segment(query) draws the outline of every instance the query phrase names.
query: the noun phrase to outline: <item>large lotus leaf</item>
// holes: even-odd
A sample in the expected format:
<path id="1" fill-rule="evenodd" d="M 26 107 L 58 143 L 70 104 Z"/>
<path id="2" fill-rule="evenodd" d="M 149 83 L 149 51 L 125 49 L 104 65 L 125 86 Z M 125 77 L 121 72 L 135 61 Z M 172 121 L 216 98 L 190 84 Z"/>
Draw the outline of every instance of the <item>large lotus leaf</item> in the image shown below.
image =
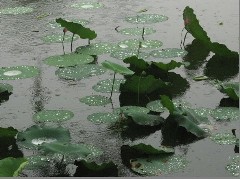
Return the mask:
<path id="1" fill-rule="evenodd" d="M 165 111 L 166 108 L 162 105 L 161 100 L 157 100 L 149 102 L 146 106 L 149 110 L 156 112 L 161 112 Z"/>
<path id="2" fill-rule="evenodd" d="M 1 160 L 0 161 L 0 177 L 17 177 L 19 174 L 23 169 L 27 163 L 27 160 L 24 158 L 19 158 L 7 157 L 9 158 L 5 158 Z"/>
<path id="3" fill-rule="evenodd" d="M 68 130 L 61 127 L 56 128 L 50 127 L 44 126 L 46 127 L 40 127 L 35 125 L 27 129 L 23 132 L 19 132 L 17 136 L 17 140 L 18 140 L 20 145 L 24 146 L 25 148 L 34 149 L 38 148 L 38 147 L 44 143 L 49 143 L 58 141 L 59 142 L 68 142 L 70 139 L 70 134 Z"/>
<path id="4" fill-rule="evenodd" d="M 102 3 L 98 2 L 81 2 L 73 4 L 70 6 L 78 9 L 95 9 L 100 8 L 104 6 Z"/>
<path id="5" fill-rule="evenodd" d="M 185 168 L 188 163 L 188 162 L 183 156 L 175 155 L 168 155 L 164 154 L 166 155 L 156 155 L 145 158 L 138 158 L 130 161 L 131 167 L 132 170 L 142 175 L 151 176 L 158 176 L 171 173 L 176 172 Z"/>
<path id="6" fill-rule="evenodd" d="M 130 113 L 134 113 L 138 112 L 148 114 L 146 113 L 150 112 L 150 110 L 144 107 L 138 106 L 122 106 L 122 107 L 114 109 L 114 113 L 120 114 L 121 113 L 127 114 Z"/>
<path id="7" fill-rule="evenodd" d="M 46 43 L 62 43 L 63 39 L 63 34 L 61 34 L 57 33 L 57 34 L 48 35 L 43 37 L 42 40 Z M 72 40 L 72 35 L 67 35 L 67 33 L 64 37 L 64 42 L 71 42 Z M 79 38 L 78 36 L 74 36 L 73 39 L 73 41 L 77 40 Z"/>
<path id="8" fill-rule="evenodd" d="M 154 76 L 150 75 L 149 75 L 145 77 L 137 76 L 138 75 L 133 75 L 131 78 L 127 79 L 125 83 L 121 85 L 120 91 L 126 91 L 135 93 L 139 94 L 152 93 L 152 92 L 157 90 L 161 88 L 161 87 L 165 87 L 166 85 L 162 80 L 154 78 Z"/>
<path id="9" fill-rule="evenodd" d="M 111 100 L 108 98 L 104 96 L 98 95 L 90 95 L 92 96 L 88 96 L 80 98 L 80 102 L 84 103 L 90 106 L 103 106 L 107 104 L 111 103 Z"/>
<path id="10" fill-rule="evenodd" d="M 139 125 L 146 126 L 155 126 L 163 123 L 164 122 L 164 118 L 161 117 L 157 115 L 153 115 L 140 112 L 130 112 L 132 113 L 127 112 L 126 115 L 130 116 L 135 123 Z"/>
<path id="11" fill-rule="evenodd" d="M 240 169 L 239 171 L 240 165 L 240 155 L 236 155 L 236 156 L 230 158 L 231 162 L 230 163 L 226 165 L 225 169 L 230 172 L 232 176 L 238 177 L 240 173 Z"/>
<path id="12" fill-rule="evenodd" d="M 0 83 L 0 94 L 4 92 L 6 92 L 11 93 L 13 90 L 13 86 L 9 84 L 5 83 Z"/>
<path id="13" fill-rule="evenodd" d="M 90 63 L 94 61 L 94 58 L 92 56 L 88 55 L 72 53 L 69 54 L 61 55 L 52 56 L 47 58 L 43 61 L 43 62 L 48 65 L 52 66 L 61 67 L 66 67 L 70 66 L 81 65 Z"/>
<path id="14" fill-rule="evenodd" d="M 15 8 L 10 8 L 0 9 L 0 14 L 11 14 L 15 15 L 29 13 L 33 11 L 33 8 L 29 7 L 13 7 Z"/>
<path id="15" fill-rule="evenodd" d="M 156 30 L 154 30 L 154 29 L 150 27 L 151 28 L 144 28 L 144 32 L 143 34 L 143 29 L 141 28 L 127 28 L 119 30 L 118 32 L 125 35 L 130 35 L 137 36 L 144 35 L 148 35 L 152 34 L 156 32 Z"/>
<path id="16" fill-rule="evenodd" d="M 35 114 L 34 114 L 33 118 L 35 121 L 42 122 L 60 122 L 65 121 L 70 119 L 74 116 L 73 112 L 66 110 L 44 110 L 39 112 Z"/>
<path id="17" fill-rule="evenodd" d="M 218 144 L 222 144 L 220 145 L 226 144 L 233 145 L 231 144 L 236 144 L 237 140 L 236 136 L 232 135 L 234 134 L 226 133 L 217 133 L 210 136 L 210 138 L 211 140 Z"/>
<path id="18" fill-rule="evenodd" d="M 90 23 L 88 20 L 82 19 L 75 19 L 69 20 L 65 19 L 68 21 L 71 21 L 75 23 L 77 23 L 82 25 L 86 25 Z M 54 21 L 49 22 L 49 26 L 52 28 L 59 28 L 62 26 L 54 20 Z"/>
<path id="19" fill-rule="evenodd" d="M 141 59 L 145 59 L 145 61 L 148 57 L 149 59 L 150 54 L 143 52 L 139 52 L 139 53 L 138 55 L 138 50 L 134 49 L 119 49 L 114 51 L 109 55 L 112 57 L 116 58 L 120 60 L 123 60 L 129 57 L 135 56 L 139 55 L 137 56 Z"/>
<path id="20" fill-rule="evenodd" d="M 8 137 L 12 138 L 13 137 L 14 138 L 18 132 L 18 130 L 13 128 L 14 127 L 2 128 L 0 126 L 0 138 L 10 138 Z"/>
<path id="21" fill-rule="evenodd" d="M 115 50 L 115 45 L 110 43 L 104 42 L 98 42 L 100 43 L 95 43 L 88 45 L 84 46 L 80 46 L 76 48 L 76 52 L 78 53 L 92 55 L 99 55 L 103 54 L 110 53 Z"/>
<path id="22" fill-rule="evenodd" d="M 232 51 L 229 49 L 228 49 L 226 45 L 215 42 L 212 42 L 210 45 L 210 50 L 214 53 L 220 56 L 229 57 L 233 57 L 238 58 L 239 56 L 238 52 Z"/>
<path id="23" fill-rule="evenodd" d="M 160 69 L 164 71 L 169 71 L 181 66 L 182 64 L 183 66 L 183 63 L 174 61 L 175 60 L 171 60 L 171 62 L 169 63 L 155 62 L 152 63 Z"/>
<path id="24" fill-rule="evenodd" d="M 0 79 L 3 80 L 12 80 L 21 79 L 30 78 L 38 75 L 39 73 L 39 69 L 37 67 L 31 66 L 16 66 L 14 67 L 4 67 L 0 68 Z"/>
<path id="25" fill-rule="evenodd" d="M 217 120 L 221 121 L 224 120 L 228 120 L 230 121 L 235 120 L 239 120 L 239 108 L 235 107 L 221 107 L 214 109 L 210 115 Z"/>
<path id="26" fill-rule="evenodd" d="M 157 40 L 148 40 L 132 39 L 129 39 L 122 41 L 118 43 L 118 46 L 123 49 L 138 49 L 140 45 L 140 48 L 145 49 L 153 49 L 161 47 L 164 44 L 161 41 Z"/>
<path id="27" fill-rule="evenodd" d="M 114 123 L 119 119 L 119 115 L 114 113 L 98 112 L 100 113 L 94 113 L 88 116 L 87 118 L 88 120 L 93 122 L 97 124 L 102 123 Z"/>
<path id="28" fill-rule="evenodd" d="M 92 64 L 84 64 L 86 65 L 81 65 L 73 67 L 60 68 L 54 73 L 57 75 L 61 78 L 70 80 L 80 80 L 88 77 L 100 75 L 106 72 L 105 68 L 102 67 L 98 65 Z"/>
<path id="29" fill-rule="evenodd" d="M 74 34 L 80 35 L 79 36 L 80 38 L 85 39 L 93 40 L 94 39 L 97 37 L 97 34 L 92 30 L 88 28 L 86 28 L 80 24 L 78 23 L 73 22 L 69 22 L 61 18 L 57 18 L 59 19 L 56 19 L 56 22 L 61 24 L 61 26 L 66 28 L 68 28 L 66 29 Z"/>
<path id="30" fill-rule="evenodd" d="M 157 50 L 152 50 L 154 51 L 150 52 L 150 56 L 151 55 L 156 58 L 166 58 L 181 57 L 185 56 L 187 53 L 188 52 L 182 49 L 172 48 L 165 48 L 167 49 Z"/>
<path id="31" fill-rule="evenodd" d="M 126 21 L 131 23 L 138 24 L 138 23 L 141 24 L 149 24 L 161 22 L 168 20 L 168 17 L 163 15 L 155 14 L 139 14 L 141 15 L 126 17 Z"/>
<path id="32" fill-rule="evenodd" d="M 25 158 L 28 160 L 27 166 L 26 164 L 25 169 L 27 170 L 35 170 L 39 169 L 48 168 L 50 165 L 50 161 L 54 158 L 49 157 L 49 156 L 33 155 L 34 156 L 29 156 Z"/>
<path id="33" fill-rule="evenodd" d="M 123 75 L 130 75 L 134 74 L 134 72 L 126 67 L 123 66 L 106 60 L 103 62 L 102 61 L 102 66 L 106 68 L 115 72 L 115 73 L 119 73 Z"/>
<path id="34" fill-rule="evenodd" d="M 239 82 L 229 82 L 221 84 L 220 85 L 220 91 L 227 94 L 231 99 L 235 100 L 239 100 Z"/>
<path id="35" fill-rule="evenodd" d="M 107 93 L 111 93 L 111 91 L 116 93 L 121 92 L 119 91 L 120 85 L 120 84 L 125 82 L 127 80 L 123 79 L 115 79 L 113 89 L 113 91 L 112 91 L 113 79 L 106 79 L 108 80 L 103 80 L 98 82 L 98 83 L 91 88 L 95 89 L 93 90 L 97 92 Z"/>
<path id="36" fill-rule="evenodd" d="M 135 72 L 138 70 L 143 71 L 147 69 L 149 65 L 148 65 L 147 61 L 146 63 L 143 59 L 139 59 L 137 56 L 134 56 L 127 58 L 123 60 L 125 62 L 123 63 L 128 63 L 130 64 L 130 68 L 133 68 Z"/>

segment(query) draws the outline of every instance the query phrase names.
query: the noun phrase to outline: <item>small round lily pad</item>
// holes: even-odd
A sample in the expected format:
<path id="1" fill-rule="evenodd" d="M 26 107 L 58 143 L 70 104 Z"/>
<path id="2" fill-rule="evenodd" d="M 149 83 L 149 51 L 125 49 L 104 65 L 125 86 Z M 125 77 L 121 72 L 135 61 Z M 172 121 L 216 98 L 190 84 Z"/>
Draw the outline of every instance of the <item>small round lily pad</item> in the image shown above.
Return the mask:
<path id="1" fill-rule="evenodd" d="M 229 171 L 232 175 L 233 176 L 238 177 L 240 173 L 240 169 L 239 171 L 240 165 L 240 155 L 237 155 L 233 157 L 230 157 L 231 162 L 230 163 L 225 166 L 227 167 L 225 167 L 227 171 Z"/>
<path id="2" fill-rule="evenodd" d="M 161 100 L 157 100 L 149 102 L 146 106 L 149 110 L 156 112 L 162 112 L 167 109 L 162 105 Z"/>
<path id="3" fill-rule="evenodd" d="M 228 121 L 237 120 L 239 119 L 239 108 L 235 107 L 220 107 L 218 108 L 213 110 L 211 114 L 212 117 L 219 121 L 220 121 L 230 120 Z"/>
<path id="4" fill-rule="evenodd" d="M 106 79 L 108 80 L 103 80 L 98 82 L 97 84 L 92 87 L 96 92 L 109 93 L 111 93 L 112 89 L 113 81 L 112 79 Z M 120 84 L 125 82 L 127 80 L 123 79 L 115 79 L 115 80 L 113 88 L 113 92 L 117 93 L 121 91 L 119 91 L 120 85 Z"/>
<path id="5" fill-rule="evenodd" d="M 143 49 L 152 49 L 161 47 L 164 44 L 161 41 L 157 40 L 147 40 L 133 39 L 129 39 L 118 43 L 118 46 L 123 49 L 138 49 L 139 47 L 139 44 L 141 44 L 140 47 Z"/>
<path id="6" fill-rule="evenodd" d="M 199 109 L 194 109 L 194 112 L 198 114 L 200 116 L 205 117 L 209 117 L 212 113 L 213 110 L 208 108 L 197 108 Z"/>
<path id="7" fill-rule="evenodd" d="M 39 69 L 37 67 L 31 66 L 16 66 L 14 67 L 4 67 L 0 68 L 0 79 L 3 80 L 12 80 L 21 79 L 30 78 L 38 75 L 39 73 Z"/>
<path id="8" fill-rule="evenodd" d="M 74 19 L 70 20 L 66 19 L 68 21 L 80 24 L 84 26 L 85 25 L 86 25 L 90 23 L 88 20 L 82 19 Z M 52 28 L 64 28 L 62 27 L 61 26 L 60 24 L 56 22 L 56 20 L 49 22 L 49 26 Z"/>
<path id="9" fill-rule="evenodd" d="M 71 119 L 74 115 L 71 111 L 65 110 L 44 110 L 39 112 L 35 114 L 34 114 L 33 118 L 35 121 L 42 122 L 60 122 L 65 121 Z"/>
<path id="10" fill-rule="evenodd" d="M 187 53 L 188 52 L 182 49 L 172 48 L 165 48 L 167 49 L 157 50 L 152 50 L 154 51 L 150 52 L 150 56 L 151 55 L 156 58 L 167 58 L 182 57 L 186 55 Z"/>
<path id="11" fill-rule="evenodd" d="M 114 113 L 118 114 L 123 113 L 135 113 L 137 112 L 146 113 L 146 114 L 150 112 L 150 110 L 144 107 L 138 106 L 122 106 L 122 107 L 114 109 Z"/>
<path id="12" fill-rule="evenodd" d="M 104 96 L 98 95 L 90 95 L 92 96 L 88 96 L 81 98 L 80 97 L 80 102 L 84 103 L 90 106 L 101 106 L 111 103 L 111 100 L 108 98 Z"/>
<path id="13" fill-rule="evenodd" d="M 45 36 L 41 39 L 46 43 L 62 43 L 63 37 L 63 33 L 61 34 L 54 34 Z M 72 35 L 67 35 L 67 33 L 64 37 L 64 42 L 71 42 L 72 38 Z M 76 35 L 75 35 L 73 39 L 74 42 L 76 40 L 80 37 Z"/>
<path id="14" fill-rule="evenodd" d="M 216 133 L 218 134 L 214 134 L 211 136 L 210 137 L 211 140 L 218 144 L 225 145 L 223 144 L 233 145 L 231 144 L 236 144 L 237 139 L 236 136 L 232 135 L 234 134 L 226 133 Z"/>
<path id="15" fill-rule="evenodd" d="M 33 8 L 27 7 L 13 7 L 15 8 L 10 8 L 0 9 L 0 14 L 10 14 L 15 15 L 29 13 L 33 11 Z"/>
<path id="16" fill-rule="evenodd" d="M 52 56 L 47 58 L 43 61 L 43 62 L 48 65 L 52 66 L 61 67 L 65 67 L 79 65 L 91 63 L 95 59 L 92 56 L 88 55 L 72 53 L 69 54 L 61 55 Z"/>
<path id="17" fill-rule="evenodd" d="M 101 113 L 94 113 L 88 116 L 87 118 L 88 120 L 97 124 L 102 123 L 112 123 L 116 122 L 119 118 L 119 115 L 112 113 L 105 113 L 99 112 Z"/>
<path id="18" fill-rule="evenodd" d="M 98 65 L 92 64 L 84 64 L 86 65 L 81 65 L 73 67 L 60 68 L 54 73 L 57 75 L 61 78 L 69 80 L 80 80 L 89 77 L 93 76 L 100 75 L 106 72 L 106 69 Z"/>
<path id="19" fill-rule="evenodd" d="M 125 18 L 127 22 L 137 24 L 149 24 L 161 22 L 168 20 L 168 17 L 163 15 L 155 14 L 139 14 L 141 15 L 127 17 Z"/>
<path id="20" fill-rule="evenodd" d="M 125 35 L 140 36 L 143 34 L 143 35 L 148 35 L 152 34 L 156 32 L 157 31 L 152 28 L 144 28 L 144 34 L 143 33 L 143 29 L 141 28 L 124 28 L 126 29 L 122 29 L 118 31 L 120 33 Z"/>
<path id="21" fill-rule="evenodd" d="M 9 93 L 11 93 L 13 90 L 13 86 L 9 84 L 5 83 L 0 83 L 0 94 L 7 91 Z"/>
<path id="22" fill-rule="evenodd" d="M 110 43 L 102 42 L 98 43 L 96 43 L 84 46 L 77 47 L 76 50 L 77 53 L 92 55 L 99 55 L 103 54 L 110 53 L 115 49 L 115 45 Z"/>
<path id="23" fill-rule="evenodd" d="M 79 2 L 81 3 L 76 3 L 71 5 L 71 7 L 77 8 L 80 9 L 95 9 L 100 8 L 104 6 L 105 5 L 99 2 Z"/>
<path id="24" fill-rule="evenodd" d="M 120 60 L 124 60 L 126 58 L 134 56 L 137 56 L 138 53 L 137 50 L 129 49 L 119 49 L 115 51 L 113 51 L 110 55 L 110 56 L 116 58 Z M 143 52 L 139 52 L 138 58 L 146 60 L 146 59 L 150 57 L 150 54 Z"/>

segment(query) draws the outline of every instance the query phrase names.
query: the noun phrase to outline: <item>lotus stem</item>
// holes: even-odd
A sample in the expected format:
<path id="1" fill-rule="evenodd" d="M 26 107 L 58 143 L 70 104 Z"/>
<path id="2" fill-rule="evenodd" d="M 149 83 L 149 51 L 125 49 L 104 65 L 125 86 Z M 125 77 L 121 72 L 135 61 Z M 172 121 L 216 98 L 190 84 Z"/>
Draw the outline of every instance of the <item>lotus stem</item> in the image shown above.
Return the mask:
<path id="1" fill-rule="evenodd" d="M 141 46 L 142 48 L 142 42 L 140 40 L 137 52 L 137 58 L 138 58 L 140 51 Z"/>
<path id="2" fill-rule="evenodd" d="M 112 87 L 110 98 L 111 100 L 113 91 L 115 80 L 115 78 L 116 72 L 114 72 L 114 75 Z"/>
<path id="3" fill-rule="evenodd" d="M 71 44 L 71 53 L 72 51 L 73 46 L 73 42 L 74 36 L 75 34 L 72 35 Z"/>
<path id="4" fill-rule="evenodd" d="M 144 37 L 145 29 L 143 26 L 142 34 L 142 38 L 144 41 Z"/>
<path id="5" fill-rule="evenodd" d="M 64 31 L 62 42 L 62 46 L 64 55 L 65 55 L 65 51 L 64 42 L 65 37 L 65 33 Z"/>
<path id="6" fill-rule="evenodd" d="M 90 39 L 88 39 L 88 45 L 90 45 Z"/>
<path id="7" fill-rule="evenodd" d="M 183 46 L 184 47 L 185 47 L 185 43 L 186 37 L 188 33 L 187 31 L 184 37 Z"/>

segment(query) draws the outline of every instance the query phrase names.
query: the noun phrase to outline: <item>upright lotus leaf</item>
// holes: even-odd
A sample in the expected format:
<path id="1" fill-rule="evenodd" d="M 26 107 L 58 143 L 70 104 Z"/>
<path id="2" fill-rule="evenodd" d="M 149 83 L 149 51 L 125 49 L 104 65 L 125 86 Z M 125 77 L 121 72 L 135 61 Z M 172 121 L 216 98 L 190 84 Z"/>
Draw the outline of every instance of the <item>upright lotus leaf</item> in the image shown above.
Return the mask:
<path id="1" fill-rule="evenodd" d="M 62 43 L 63 39 L 63 35 L 59 33 L 55 33 L 55 34 L 45 36 L 41 39 L 46 43 L 48 44 L 51 43 Z M 78 39 L 79 38 L 78 36 L 74 36 L 72 40 L 72 36 L 73 35 L 67 35 L 67 33 L 64 37 L 64 42 L 71 42 L 73 40 L 74 41 Z"/>
<path id="2" fill-rule="evenodd" d="M 123 75 L 130 75 L 134 74 L 134 72 L 126 67 L 123 66 L 106 60 L 103 62 L 102 61 L 102 66 L 106 68 L 115 72 L 115 73 L 119 73 Z"/>
<path id="3" fill-rule="evenodd" d="M 19 174 L 23 169 L 27 163 L 27 160 L 24 158 L 19 158 L 7 157 L 9 158 L 5 158 L 1 160 L 0 161 L 0 177 L 17 177 Z"/>
<path id="4" fill-rule="evenodd" d="M 172 48 L 166 48 L 168 49 L 156 50 L 152 50 L 154 51 L 150 52 L 150 56 L 151 55 L 156 58 L 169 58 L 180 57 L 184 57 L 187 53 L 188 52 L 182 49 Z"/>
<path id="5" fill-rule="evenodd" d="M 238 177 L 240 174 L 240 169 L 239 171 L 240 165 L 240 155 L 237 155 L 233 157 L 229 157 L 230 159 L 230 163 L 226 165 L 225 169 L 230 172 L 232 176 Z"/>
<path id="6" fill-rule="evenodd" d="M 99 92 L 106 93 L 110 93 L 112 89 L 113 80 L 111 79 L 107 79 L 105 80 L 99 81 L 97 84 L 92 87 L 94 91 Z M 127 80 L 123 79 L 115 79 L 114 85 L 113 88 L 113 92 L 117 93 L 121 92 L 119 91 L 120 85 L 121 84 L 123 83 Z"/>
<path id="7" fill-rule="evenodd" d="M 126 63 L 129 63 L 130 65 L 130 69 L 132 69 L 136 72 L 137 71 L 141 71 L 141 72 L 147 69 L 149 65 L 149 64 L 142 59 L 140 59 L 136 56 L 132 56 L 132 57 L 127 58 L 123 60 L 125 64 Z"/>
<path id="8" fill-rule="evenodd" d="M 165 95 L 161 95 L 161 104 L 168 109 L 170 113 L 173 113 L 175 109 L 174 103 L 171 101 L 169 97 Z"/>
<path id="9" fill-rule="evenodd" d="M 231 99 L 235 100 L 239 100 L 239 82 L 226 82 L 228 83 L 224 83 L 220 84 L 220 88 L 219 86 L 220 91 L 227 94 Z"/>
<path id="10" fill-rule="evenodd" d="M 36 125 L 33 126 L 27 129 L 23 132 L 19 132 L 17 136 L 17 140 L 19 141 L 19 144 L 26 148 L 32 149 L 36 149 L 37 148 L 44 143 L 59 142 L 68 142 L 70 139 L 70 134 L 68 130 L 61 127 L 56 128 L 50 127 L 44 126 L 46 127 L 40 127 Z"/>
<path id="11" fill-rule="evenodd" d="M 15 15 L 29 13 L 33 11 L 34 9 L 30 7 L 20 7 L 22 6 L 18 7 L 10 8 L 0 9 L 0 14 L 10 14 Z"/>
<path id="12" fill-rule="evenodd" d="M 97 124 L 102 123 L 111 123 L 109 124 L 117 122 L 119 118 L 119 115 L 115 113 L 108 113 L 104 112 L 100 112 L 98 113 L 94 113 L 88 116 L 87 118 L 88 120 L 93 122 Z"/>
<path id="13" fill-rule="evenodd" d="M 143 29 L 141 28 L 124 28 L 126 29 L 122 29 L 118 31 L 120 33 L 126 35 L 138 36 L 143 35 L 148 35 L 152 34 L 156 32 L 157 31 L 152 28 L 144 28 L 144 32 L 143 34 Z"/>
<path id="14" fill-rule="evenodd" d="M 214 118 L 219 121 L 228 121 L 239 120 L 239 108 L 235 107 L 219 107 L 213 110 L 212 111 L 210 115 Z"/>
<path id="15" fill-rule="evenodd" d="M 150 54 L 149 54 L 145 52 L 138 52 L 138 50 L 136 49 L 124 49 L 120 48 L 122 49 L 118 49 L 114 51 L 110 54 L 111 57 L 116 58 L 120 60 L 123 60 L 129 57 L 135 56 L 139 55 L 137 56 L 141 59 L 145 59 L 145 60 L 150 57 Z"/>
<path id="16" fill-rule="evenodd" d="M 74 19 L 70 20 L 66 19 L 67 21 L 71 21 L 75 23 L 81 24 L 82 25 L 86 25 L 90 23 L 88 20 L 82 19 Z M 60 28 L 61 26 L 61 24 L 57 23 L 54 19 L 54 21 L 49 22 L 49 26 L 52 28 Z"/>
<path id="17" fill-rule="evenodd" d="M 11 137 L 9 138 L 15 137 L 18 132 L 18 130 L 13 128 L 14 127 L 2 128 L 0 126 L 0 138 L 7 138 Z"/>
<path id="18" fill-rule="evenodd" d="M 103 106 L 108 104 L 111 103 L 111 100 L 108 98 L 104 96 L 98 95 L 90 95 L 92 96 L 88 96 L 80 98 L 80 102 L 84 103 L 90 106 Z"/>
<path id="19" fill-rule="evenodd" d="M 236 136 L 232 135 L 234 134 L 226 133 L 217 133 L 210 136 L 210 138 L 211 140 L 218 144 L 224 145 L 225 144 L 226 144 L 230 145 L 235 144 L 237 143 L 237 139 Z"/>
<path id="20" fill-rule="evenodd" d="M 115 46 L 117 45 L 111 43 L 105 42 L 100 42 L 98 43 L 93 43 L 89 45 L 84 46 L 80 46 L 76 48 L 76 53 L 86 54 L 91 55 L 99 55 L 103 54 L 110 53 L 115 50 Z"/>
<path id="21" fill-rule="evenodd" d="M 11 93 L 13 90 L 13 86 L 9 84 L 5 83 L 0 83 L 0 94 L 4 92 L 6 92 Z"/>
<path id="22" fill-rule="evenodd" d="M 174 61 L 175 60 L 171 60 L 171 62 L 169 63 L 155 62 L 152 63 L 160 69 L 167 72 L 181 66 L 182 64 L 183 66 L 183 63 Z"/>
<path id="23" fill-rule="evenodd" d="M 165 112 L 163 111 L 167 108 L 163 107 L 163 106 L 161 102 L 161 100 L 155 100 L 150 102 L 145 106 L 150 110 L 156 112 Z"/>
<path id="24" fill-rule="evenodd" d="M 141 15 L 127 17 L 125 18 L 127 22 L 137 24 L 149 24 L 161 22 L 168 20 L 168 17 L 163 15 L 155 14 L 139 14 Z"/>
<path id="25" fill-rule="evenodd" d="M 114 113 L 120 114 L 122 113 L 127 114 L 134 113 L 138 112 L 147 114 L 148 112 L 149 114 L 150 110 L 144 107 L 138 106 L 122 106 L 122 107 L 114 109 Z"/>
<path id="26" fill-rule="evenodd" d="M 61 24 L 61 26 L 67 28 L 68 30 L 69 31 L 80 36 L 80 38 L 85 39 L 93 40 L 94 39 L 97 37 L 97 34 L 93 31 L 88 28 L 86 28 L 80 24 L 79 23 L 69 22 L 61 18 L 57 18 L 59 19 L 56 19 L 56 22 Z"/>

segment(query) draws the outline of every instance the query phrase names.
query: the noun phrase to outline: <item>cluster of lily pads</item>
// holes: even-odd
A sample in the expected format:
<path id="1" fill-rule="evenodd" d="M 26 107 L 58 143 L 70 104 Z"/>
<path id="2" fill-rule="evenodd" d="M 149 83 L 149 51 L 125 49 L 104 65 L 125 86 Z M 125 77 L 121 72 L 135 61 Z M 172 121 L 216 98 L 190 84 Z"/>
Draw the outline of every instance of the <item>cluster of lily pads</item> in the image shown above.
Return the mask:
<path id="1" fill-rule="evenodd" d="M 140 27 L 117 30 L 120 34 L 141 36 L 141 39 L 130 39 L 114 44 L 105 42 L 93 43 L 83 46 L 77 47 L 75 52 L 49 57 L 42 62 L 47 65 L 57 67 L 55 74 L 61 79 L 70 80 L 80 80 L 102 74 L 109 70 L 114 71 L 113 78 L 102 80 L 92 87 L 95 92 L 111 93 L 109 97 L 94 94 L 90 96 L 81 97 L 79 101 L 90 106 L 102 106 L 111 103 L 112 94 L 120 92 L 119 99 L 121 106 L 110 113 L 98 112 L 90 115 L 86 118 L 96 124 L 108 123 L 111 129 L 120 129 L 121 133 L 137 129 L 139 134 L 143 131 L 162 130 L 163 142 L 158 146 L 154 146 L 143 143 L 123 145 L 121 149 L 123 163 L 137 174 L 151 176 L 158 176 L 184 169 L 189 162 L 182 156 L 174 154 L 174 147 L 179 144 L 178 136 L 184 135 L 188 143 L 207 137 L 219 144 L 239 145 L 239 141 L 236 136 L 228 133 L 222 133 L 212 134 L 212 120 L 225 121 L 238 120 L 238 107 L 220 107 L 216 109 L 193 109 L 183 101 L 179 101 L 174 98 L 184 93 L 189 86 L 188 81 L 176 73 L 170 71 L 180 67 L 189 67 L 189 63 L 172 60 L 167 63 L 163 59 L 182 57 L 188 56 L 187 50 L 174 48 L 158 49 L 164 44 L 158 40 L 147 40 L 143 37 L 156 31 L 151 28 Z M 108 176 L 118 176 L 118 166 L 112 162 L 99 164 L 93 159 L 103 154 L 103 151 L 90 144 L 70 144 L 70 131 L 61 127 L 53 127 L 43 126 L 39 124 L 50 122 L 56 122 L 60 124 L 65 121 L 70 119 L 75 115 L 69 110 L 44 110 L 34 114 L 33 119 L 37 124 L 21 132 L 11 128 L 0 128 L 0 138 L 7 138 L 16 143 L 15 135 L 19 146 L 34 150 L 38 150 L 39 154 L 34 156 L 18 158 L 8 157 L 0 160 L 0 176 L 17 176 L 23 168 L 30 170 L 40 167 L 48 168 L 53 164 L 63 167 L 58 170 L 65 174 L 67 164 L 75 164 L 78 168 L 73 176 L 94 176 L 95 171 L 97 176 L 106 176 L 105 172 L 109 170 L 114 171 Z M 231 51 L 224 45 L 211 42 L 205 31 L 204 32 L 191 8 L 186 7 L 184 11 L 185 29 L 215 54 L 226 57 L 235 57 L 236 53 Z M 71 50 L 73 41 L 79 38 L 92 40 L 97 37 L 96 32 L 88 28 L 84 27 L 84 23 L 72 22 L 59 18 L 55 21 L 65 29 L 64 34 L 43 37 L 43 41 L 50 43 L 71 41 Z M 15 67 L 4 67 L 0 69 L 0 80 L 15 80 L 37 76 L 40 70 L 35 67 L 29 66 L 19 66 Z M 126 17 L 127 22 L 135 24 L 146 24 L 162 22 L 167 20 L 167 16 L 156 14 L 137 14 L 136 16 Z M 239 83 L 227 83 L 218 81 L 217 85 L 220 91 L 226 94 L 233 100 L 239 101 Z M 98 55 L 110 53 L 110 56 L 123 61 L 128 67 L 106 60 L 99 65 L 95 63 Z M 104 4 L 97 2 L 76 3 L 70 7 L 84 9 L 102 8 Z M 11 93 L 13 89 L 11 85 L 0 83 L 0 95 L 6 92 Z M 240 157 L 236 157 L 226 168 L 236 175 L 236 171 L 231 168 Z M 151 62 L 146 60 L 150 56 L 159 59 Z M 6 14 L 12 10 L 0 10 L 0 14 Z M 125 78 L 115 79 L 116 73 L 120 74 Z M 72 32 L 72 36 L 65 36 L 66 31 Z M 12 143 L 8 143 L 5 147 L 7 152 Z M 208 78 L 194 78 L 197 80 L 204 80 Z M 168 117 L 164 117 L 163 113 L 168 113 Z M 150 53 L 145 50 L 154 49 Z M 89 172 L 84 174 L 84 170 Z"/>

